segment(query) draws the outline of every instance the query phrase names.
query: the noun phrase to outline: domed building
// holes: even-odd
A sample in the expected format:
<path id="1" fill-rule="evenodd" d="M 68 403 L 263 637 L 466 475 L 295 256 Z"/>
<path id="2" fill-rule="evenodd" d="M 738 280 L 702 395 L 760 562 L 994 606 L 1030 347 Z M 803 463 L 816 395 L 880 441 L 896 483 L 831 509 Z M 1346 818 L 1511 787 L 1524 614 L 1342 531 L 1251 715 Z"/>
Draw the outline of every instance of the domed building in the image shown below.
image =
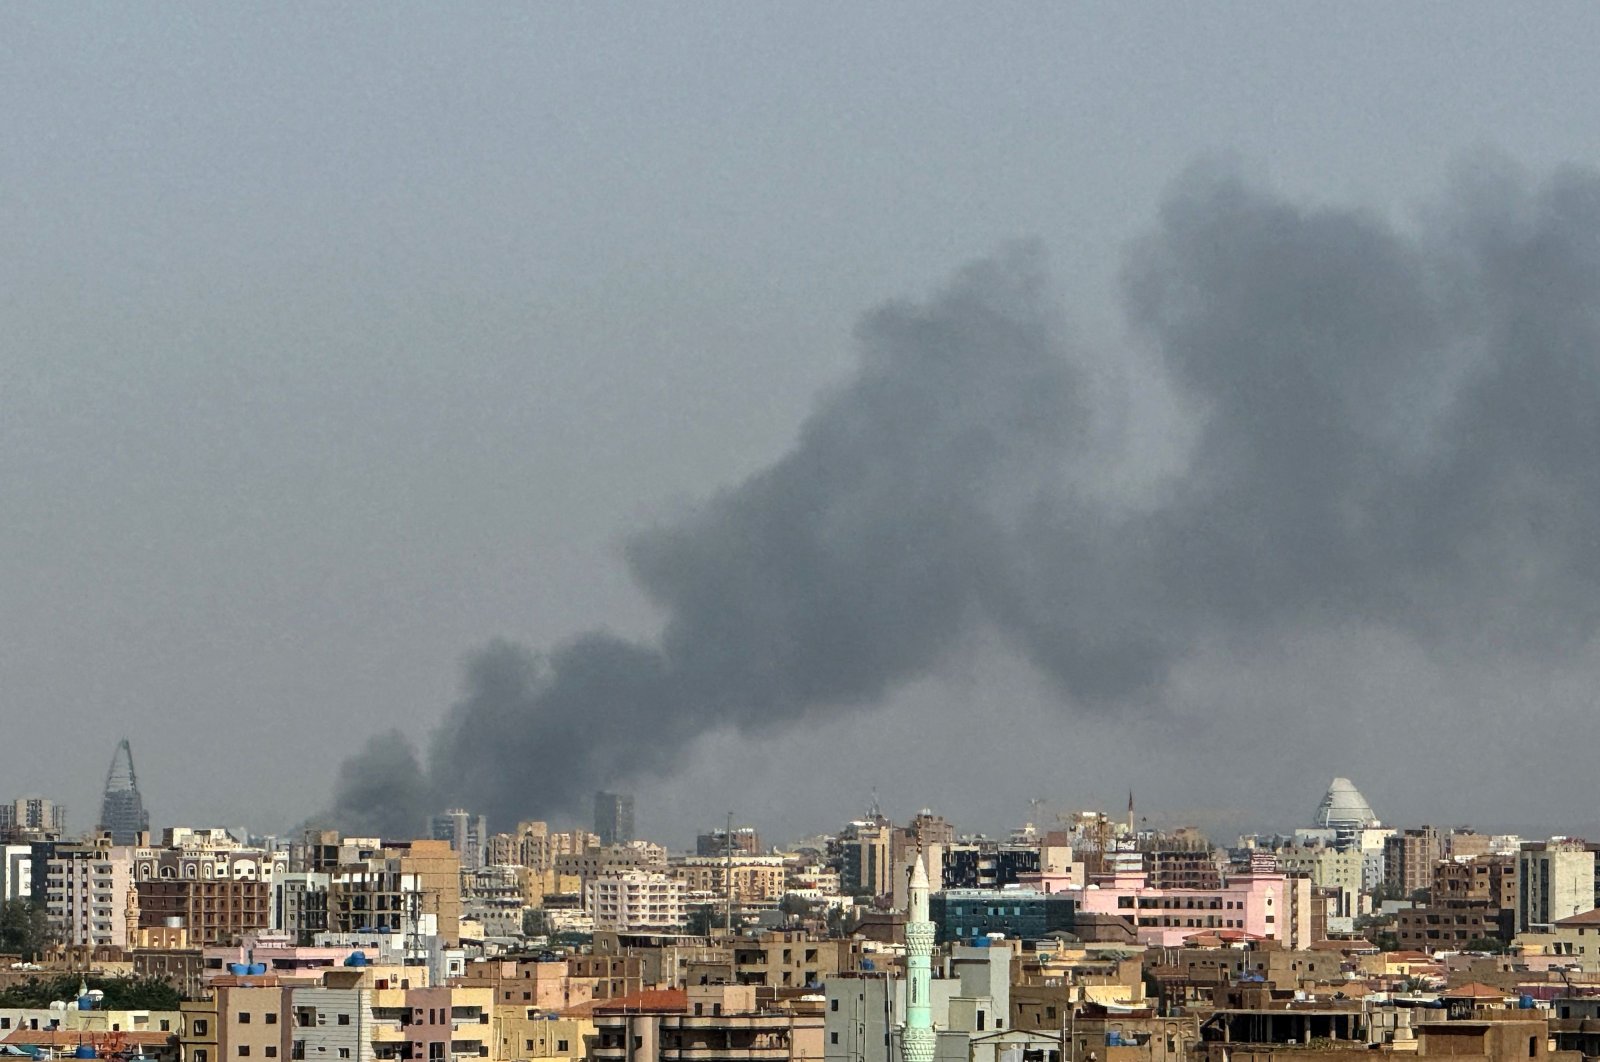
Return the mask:
<path id="1" fill-rule="evenodd" d="M 1341 777 L 1335 777 L 1320 804 L 1313 824 L 1314 828 L 1348 831 L 1377 828 L 1382 824 L 1366 800 L 1349 779 Z"/>

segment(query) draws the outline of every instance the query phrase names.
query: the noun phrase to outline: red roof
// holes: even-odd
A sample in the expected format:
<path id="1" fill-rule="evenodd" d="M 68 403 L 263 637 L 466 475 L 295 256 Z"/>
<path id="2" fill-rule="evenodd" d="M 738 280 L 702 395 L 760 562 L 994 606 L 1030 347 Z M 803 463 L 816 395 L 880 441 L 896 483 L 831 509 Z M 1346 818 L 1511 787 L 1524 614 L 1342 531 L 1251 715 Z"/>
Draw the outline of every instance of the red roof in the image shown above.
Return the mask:
<path id="1" fill-rule="evenodd" d="M 75 1048 L 81 1043 L 99 1048 L 122 1046 L 155 1047 L 167 1045 L 173 1034 L 168 1032 L 139 1030 L 112 1032 L 81 1030 L 22 1029 L 11 1031 L 0 1043 L 67 1049 Z"/>
<path id="2" fill-rule="evenodd" d="M 1555 921 L 1554 926 L 1577 926 L 1600 925 L 1600 908 L 1583 912 Z"/>
<path id="3" fill-rule="evenodd" d="M 688 1010 L 688 993 L 684 990 L 668 990 L 652 989 L 621 998 L 592 1000 L 588 1003 L 562 1011 L 564 1016 L 576 1016 L 648 1013 L 681 1014 Z"/>

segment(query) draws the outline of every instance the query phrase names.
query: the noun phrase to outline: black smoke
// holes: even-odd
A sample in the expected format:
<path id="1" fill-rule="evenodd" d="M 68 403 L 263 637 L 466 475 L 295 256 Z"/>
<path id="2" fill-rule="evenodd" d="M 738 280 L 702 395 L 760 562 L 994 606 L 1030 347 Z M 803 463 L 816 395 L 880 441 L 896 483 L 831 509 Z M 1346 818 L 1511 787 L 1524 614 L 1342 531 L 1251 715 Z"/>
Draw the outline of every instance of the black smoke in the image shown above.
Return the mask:
<path id="1" fill-rule="evenodd" d="M 682 519 L 640 531 L 626 548 L 632 575 L 667 618 L 654 645 L 591 631 L 542 656 L 499 643 L 468 664 L 465 694 L 434 736 L 424 793 L 485 812 L 498 821 L 575 809 L 601 784 L 671 771 L 698 737 L 712 730 L 771 731 L 870 705 L 932 668 L 975 629 L 996 629 L 1059 687 L 1064 702 L 1089 708 L 1160 704 L 1167 675 L 1204 637 L 1253 643 L 1327 621 L 1383 625 L 1440 653 L 1562 654 L 1589 642 L 1600 616 L 1600 177 L 1567 171 L 1536 184 L 1487 161 L 1404 226 L 1363 210 L 1297 205 L 1217 168 L 1197 168 L 1180 179 L 1124 273 L 1130 325 L 1191 432 L 1183 459 L 1159 474 L 1133 467 L 1107 443 L 1138 429 L 1092 398 L 1090 360 L 1065 339 L 1040 253 L 1025 247 L 969 267 L 926 303 L 892 303 L 869 314 L 859 328 L 860 365 L 852 379 L 820 400 L 788 454 Z M 342 822 L 371 821 L 373 798 L 416 806 L 369 777 L 395 757 L 389 746 L 347 763 L 336 814 Z"/>

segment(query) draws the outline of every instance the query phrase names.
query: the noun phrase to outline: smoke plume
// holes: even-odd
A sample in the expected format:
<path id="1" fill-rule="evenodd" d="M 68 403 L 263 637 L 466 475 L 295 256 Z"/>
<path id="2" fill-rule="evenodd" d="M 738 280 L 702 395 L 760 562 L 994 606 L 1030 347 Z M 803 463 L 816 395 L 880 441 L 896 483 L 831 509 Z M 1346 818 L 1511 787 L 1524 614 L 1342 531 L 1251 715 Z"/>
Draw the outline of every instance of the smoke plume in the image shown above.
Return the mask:
<path id="1" fill-rule="evenodd" d="M 773 731 L 870 705 L 931 669 L 974 630 L 995 629 L 1060 689 L 1064 703 L 1087 708 L 1161 704 L 1166 677 L 1203 636 L 1254 642 L 1309 624 L 1346 621 L 1386 626 L 1437 652 L 1561 654 L 1589 642 L 1600 616 L 1600 359 L 1600 177 L 1567 171 L 1535 185 L 1488 161 L 1404 227 L 1362 210 L 1299 206 L 1216 167 L 1184 174 L 1125 270 L 1129 322 L 1190 429 L 1182 462 L 1158 476 L 1132 467 L 1108 443 L 1138 429 L 1091 399 L 1090 362 L 1065 339 L 1039 252 L 1021 248 L 969 267 L 925 303 L 889 303 L 861 322 L 856 374 L 818 402 L 788 454 L 682 519 L 640 531 L 627 544 L 631 574 L 666 616 L 658 641 L 645 645 L 590 631 L 543 655 L 498 643 L 471 659 L 462 696 L 438 730 L 416 791 L 484 812 L 500 823 L 577 808 L 601 784 L 671 771 L 698 737 L 712 730 Z M 344 823 L 376 821 L 375 803 L 409 816 L 422 801 L 392 777 L 398 750 L 386 739 L 346 764 L 335 816 Z"/>

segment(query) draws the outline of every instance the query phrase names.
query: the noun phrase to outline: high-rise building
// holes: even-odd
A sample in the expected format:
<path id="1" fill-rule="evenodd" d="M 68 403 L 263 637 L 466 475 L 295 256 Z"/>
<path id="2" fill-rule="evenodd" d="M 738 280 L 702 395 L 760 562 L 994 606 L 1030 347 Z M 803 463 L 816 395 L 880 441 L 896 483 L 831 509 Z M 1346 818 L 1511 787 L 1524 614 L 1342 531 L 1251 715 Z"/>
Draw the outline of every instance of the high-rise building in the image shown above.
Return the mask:
<path id="1" fill-rule="evenodd" d="M 1439 832 L 1431 825 L 1405 831 L 1385 839 L 1384 848 L 1385 876 L 1386 884 L 1408 896 L 1420 890 L 1428 890 L 1433 886 L 1435 867 L 1442 857 L 1442 846 Z"/>
<path id="2" fill-rule="evenodd" d="M 133 891 L 135 849 L 128 846 L 115 846 L 103 837 L 90 843 L 57 845 L 48 860 L 44 893 L 47 915 L 61 942 L 73 945 L 118 945 L 126 941 L 126 919 L 129 896 Z"/>
<path id="3" fill-rule="evenodd" d="M 42 838 L 59 838 L 65 831 L 65 808 L 48 799 L 34 796 L 19 798 L 9 803 L 0 805 L 0 839 L 20 838 L 27 834 Z"/>
<path id="4" fill-rule="evenodd" d="M 702 857 L 722 856 L 729 853 L 753 856 L 761 854 L 761 842 L 757 830 L 752 826 L 738 826 L 733 829 L 731 837 L 725 828 L 716 828 L 698 835 L 696 841 L 696 855 Z"/>
<path id="5" fill-rule="evenodd" d="M 123 739 L 118 745 L 108 770 L 98 828 L 100 832 L 111 834 L 114 844 L 131 845 L 138 843 L 138 834 L 149 830 L 149 816 L 143 805 L 137 782 L 128 739 Z"/>
<path id="6" fill-rule="evenodd" d="M 1548 842 L 1525 843 L 1518 855 L 1518 902 L 1514 929 L 1520 933 L 1534 926 L 1543 926 L 1596 908 L 1595 875 L 1596 853 L 1581 841 L 1568 839 L 1553 839 Z"/>
<path id="7" fill-rule="evenodd" d="M 463 872 L 473 872 L 487 865 L 488 849 L 487 819 L 482 815 L 473 815 L 464 809 L 452 809 L 431 818 L 431 839 L 448 841 L 459 858 Z"/>
<path id="8" fill-rule="evenodd" d="M 634 812 L 634 795 L 597 791 L 594 800 L 594 831 L 599 837 L 602 846 L 626 844 L 635 839 Z"/>

